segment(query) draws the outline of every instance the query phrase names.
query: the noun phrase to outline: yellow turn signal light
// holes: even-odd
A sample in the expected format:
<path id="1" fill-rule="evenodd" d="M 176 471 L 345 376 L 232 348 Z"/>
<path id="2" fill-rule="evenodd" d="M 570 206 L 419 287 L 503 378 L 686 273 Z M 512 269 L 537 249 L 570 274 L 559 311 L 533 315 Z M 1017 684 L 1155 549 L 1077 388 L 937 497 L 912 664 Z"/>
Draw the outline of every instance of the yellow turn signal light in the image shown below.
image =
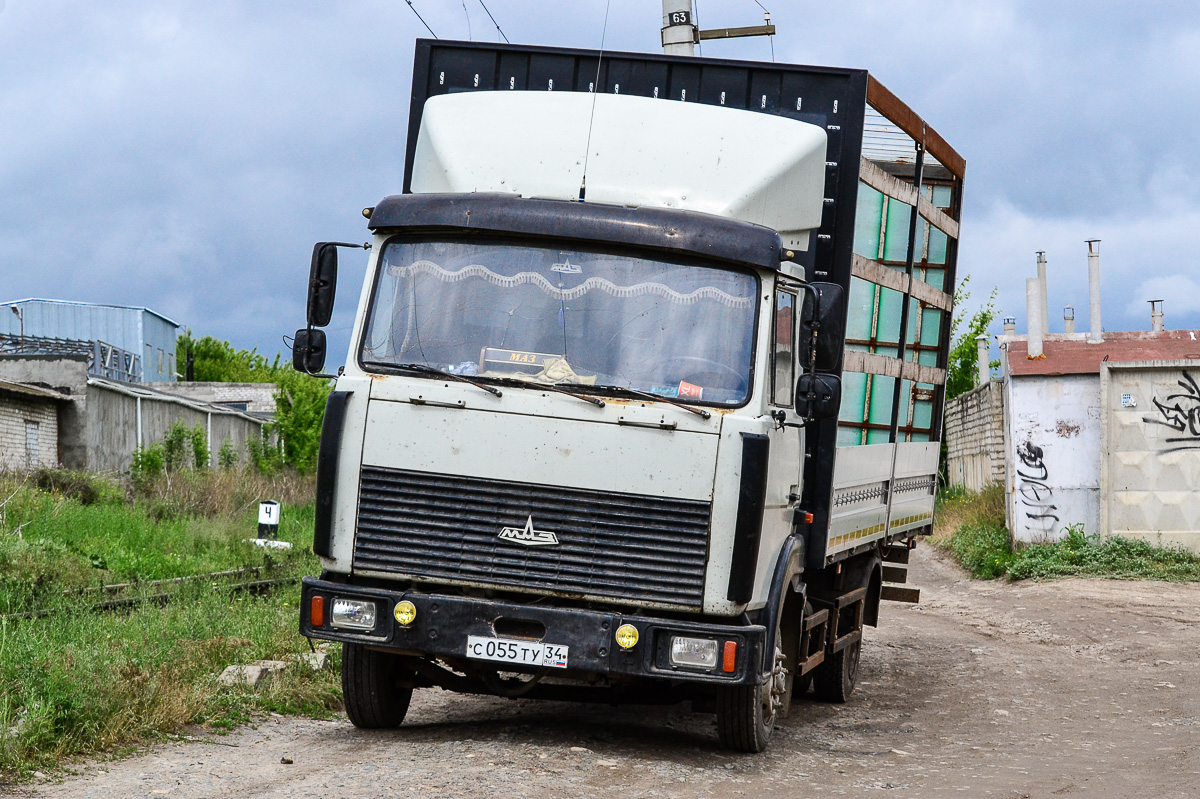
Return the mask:
<path id="1" fill-rule="evenodd" d="M 615 639 L 618 645 L 623 649 L 630 649 L 636 645 L 639 638 L 639 634 L 637 628 L 630 624 L 623 624 L 615 631 Z"/>
<path id="2" fill-rule="evenodd" d="M 407 600 L 403 600 L 395 605 L 394 612 L 394 616 L 397 622 L 406 626 L 412 624 L 416 617 L 417 613 L 415 605 L 411 602 Z"/>

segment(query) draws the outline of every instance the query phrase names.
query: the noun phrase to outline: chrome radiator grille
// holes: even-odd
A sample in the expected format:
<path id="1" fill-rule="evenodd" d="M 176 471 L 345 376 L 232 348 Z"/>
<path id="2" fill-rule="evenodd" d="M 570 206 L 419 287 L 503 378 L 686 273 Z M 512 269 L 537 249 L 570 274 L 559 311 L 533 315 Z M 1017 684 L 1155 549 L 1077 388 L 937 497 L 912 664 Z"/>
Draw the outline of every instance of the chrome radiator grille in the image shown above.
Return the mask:
<path id="1" fill-rule="evenodd" d="M 353 559 L 354 568 L 437 580 L 460 581 L 582 597 L 612 599 L 634 604 L 646 602 L 695 608 L 702 604 L 711 503 L 367 467 L 362 468 L 359 509 Z M 502 528 L 526 529 L 531 518 L 533 530 L 555 533 L 558 545 L 528 546 L 498 538 Z"/>

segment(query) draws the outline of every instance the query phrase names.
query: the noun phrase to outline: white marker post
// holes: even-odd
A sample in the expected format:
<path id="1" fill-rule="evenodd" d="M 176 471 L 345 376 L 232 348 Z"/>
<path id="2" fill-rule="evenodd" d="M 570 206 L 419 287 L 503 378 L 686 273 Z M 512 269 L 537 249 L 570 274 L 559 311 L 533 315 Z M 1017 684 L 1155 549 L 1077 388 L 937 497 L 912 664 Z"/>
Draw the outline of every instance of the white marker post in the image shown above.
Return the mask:
<path id="1" fill-rule="evenodd" d="M 259 503 L 258 537 L 264 539 L 277 539 L 280 516 L 280 502 L 270 500 Z"/>
<path id="2" fill-rule="evenodd" d="M 248 540 L 262 548 L 281 549 L 289 549 L 293 546 L 288 542 L 278 540 L 278 532 L 281 515 L 281 505 L 276 501 L 270 500 L 260 502 L 258 524 L 258 538 Z"/>

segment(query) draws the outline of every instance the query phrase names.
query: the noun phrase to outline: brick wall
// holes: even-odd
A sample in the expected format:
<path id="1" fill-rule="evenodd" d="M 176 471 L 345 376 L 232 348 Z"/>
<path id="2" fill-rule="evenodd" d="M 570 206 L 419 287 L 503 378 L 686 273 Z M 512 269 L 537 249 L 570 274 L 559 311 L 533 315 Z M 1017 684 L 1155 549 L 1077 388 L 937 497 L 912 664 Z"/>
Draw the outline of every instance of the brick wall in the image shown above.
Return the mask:
<path id="1" fill-rule="evenodd" d="M 1004 484 L 1004 435 L 1002 382 L 991 381 L 946 403 L 944 439 L 946 443 L 949 486 L 979 491 L 991 483 Z"/>
<path id="2" fill-rule="evenodd" d="M 21 399 L 8 396 L 0 396 L 0 471 L 13 471 L 22 472 L 41 467 L 56 467 L 58 463 L 58 433 L 57 410 L 55 402 Z M 31 453 L 28 446 L 32 443 L 28 427 L 31 423 L 36 425 L 36 451 Z"/>
<path id="3" fill-rule="evenodd" d="M 269 383 L 232 383 L 210 382 L 185 382 L 175 383 L 166 387 L 154 387 L 172 394 L 199 401 L 223 404 L 244 405 L 242 409 L 249 413 L 274 414 L 276 408 L 275 401 L 276 385 Z"/>

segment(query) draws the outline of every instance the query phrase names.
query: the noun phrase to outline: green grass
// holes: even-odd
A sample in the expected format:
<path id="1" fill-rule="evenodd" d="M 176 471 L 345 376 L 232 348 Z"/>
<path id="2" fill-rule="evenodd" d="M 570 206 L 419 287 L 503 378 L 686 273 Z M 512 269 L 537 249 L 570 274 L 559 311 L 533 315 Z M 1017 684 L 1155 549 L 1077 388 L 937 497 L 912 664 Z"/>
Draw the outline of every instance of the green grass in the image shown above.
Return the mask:
<path id="1" fill-rule="evenodd" d="M 1005 524 L 1003 494 L 998 486 L 975 495 L 960 491 L 939 496 L 938 523 L 932 542 L 951 553 L 974 578 L 1046 579 L 1062 577 L 1099 577 L 1113 579 L 1149 579 L 1171 581 L 1200 581 L 1200 555 L 1175 547 L 1157 547 L 1146 542 L 1119 537 L 1101 539 L 1097 536 L 1086 536 L 1081 525 L 1067 527 L 1063 541 L 1021 547 L 1013 551 Z"/>
<path id="2" fill-rule="evenodd" d="M 312 494 L 312 479 L 270 480 L 253 474 L 204 472 L 173 475 L 133 496 L 115 481 L 83 476 L 0 477 L 0 556 L 0 677 L 0 784 L 61 763 L 61 758 L 112 750 L 179 731 L 188 724 L 227 729 L 262 711 L 322 715 L 341 705 L 335 667 L 320 673 L 293 667 L 258 690 L 221 688 L 215 680 L 226 666 L 261 659 L 285 660 L 310 648 L 297 631 L 299 586 L 293 583 L 260 597 L 233 592 L 226 580 L 194 580 L 171 586 L 145 586 L 150 581 L 271 564 L 270 578 L 296 578 L 320 569 L 311 551 L 313 508 L 301 501 Z M 284 501 L 280 538 L 295 544 L 290 554 L 268 553 L 244 541 L 256 535 L 258 498 Z M 168 591 L 174 595 L 167 604 L 143 604 L 118 612 L 93 612 L 90 606 L 111 595 L 82 589 L 117 582 L 138 584 L 116 596 L 133 598 Z M 49 611 L 31 620 L 14 614 Z"/>
<path id="3" fill-rule="evenodd" d="M 180 506 L 178 494 L 205 482 L 238 484 L 221 474 L 177 475 L 174 487 L 157 489 L 153 495 L 129 499 L 110 483 L 96 494 L 97 498 L 88 505 L 71 493 L 64 494 L 12 479 L 0 479 L 0 502 L 9 496 L 0 525 L 0 615 L 37 610 L 38 603 L 69 590 L 116 583 L 144 582 L 254 566 L 319 568 L 310 550 L 313 522 L 313 505 L 285 507 L 278 537 L 295 545 L 289 553 L 269 552 L 246 542 L 257 535 L 257 500 L 214 509 L 211 515 L 200 515 Z M 95 477 L 92 482 L 107 483 Z"/>

